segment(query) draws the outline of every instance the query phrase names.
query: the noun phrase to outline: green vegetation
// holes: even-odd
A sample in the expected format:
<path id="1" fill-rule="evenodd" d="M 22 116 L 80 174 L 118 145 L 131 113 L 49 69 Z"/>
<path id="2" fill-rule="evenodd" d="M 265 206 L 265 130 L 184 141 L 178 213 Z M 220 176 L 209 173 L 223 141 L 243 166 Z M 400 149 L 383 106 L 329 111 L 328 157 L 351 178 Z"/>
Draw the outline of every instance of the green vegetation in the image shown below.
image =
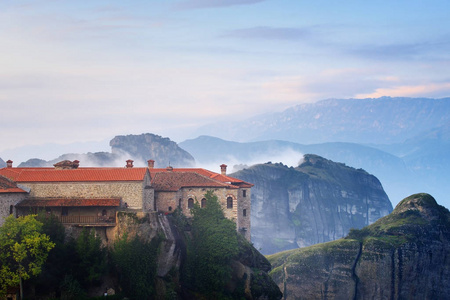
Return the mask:
<path id="1" fill-rule="evenodd" d="M 119 282 L 124 294 L 132 299 L 150 299 L 155 297 L 155 291 L 157 268 L 157 257 L 161 241 L 164 239 L 161 235 L 154 238 L 149 242 L 143 241 L 136 236 L 130 240 L 126 234 L 115 243 L 112 253 L 112 260 L 119 275 Z"/>
<path id="2" fill-rule="evenodd" d="M 206 203 L 206 207 L 202 208 L 196 203 L 191 211 L 193 216 L 192 223 L 192 239 L 188 240 L 187 255 L 187 260 L 184 272 L 184 278 L 189 284 L 192 290 L 217 298 L 224 297 L 225 285 L 231 278 L 231 259 L 235 257 L 239 252 L 238 241 L 235 223 L 225 217 L 217 198 L 212 191 L 208 191 L 205 195 Z"/>
<path id="3" fill-rule="evenodd" d="M 55 245 L 46 234 L 42 233 L 42 223 L 36 220 L 36 216 L 32 215 L 16 218 L 12 214 L 5 219 L 5 223 L 0 228 L 0 297 L 5 295 L 7 287 L 22 286 L 22 280 L 26 280 L 41 273 L 41 268 L 47 258 L 49 252 Z"/>

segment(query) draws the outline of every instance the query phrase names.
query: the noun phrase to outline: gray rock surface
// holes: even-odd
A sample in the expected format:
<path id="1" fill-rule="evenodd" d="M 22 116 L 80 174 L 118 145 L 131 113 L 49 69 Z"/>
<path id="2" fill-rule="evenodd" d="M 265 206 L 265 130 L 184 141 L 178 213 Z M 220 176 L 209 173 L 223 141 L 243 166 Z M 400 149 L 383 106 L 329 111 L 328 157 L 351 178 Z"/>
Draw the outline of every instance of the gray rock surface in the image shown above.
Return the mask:
<path id="1" fill-rule="evenodd" d="M 450 213 L 446 208 L 437 204 L 434 198 L 427 194 L 415 194 L 401 201 L 391 214 L 360 230 L 352 230 L 348 237 L 340 240 L 284 252 L 270 256 L 269 260 L 275 269 L 270 274 L 284 292 L 284 299 L 447 299 L 450 292 Z"/>
<path id="2" fill-rule="evenodd" d="M 270 254 L 285 250 L 313 245 L 319 243 L 335 240 L 346 236 L 351 228 L 362 228 L 374 222 L 392 211 L 392 206 L 378 179 L 361 169 L 350 168 L 340 163 L 336 163 L 316 155 L 305 155 L 305 161 L 295 168 L 290 168 L 284 165 L 268 163 L 257 165 L 232 174 L 231 176 L 253 183 L 251 220 L 252 224 L 252 243 L 264 254 Z"/>

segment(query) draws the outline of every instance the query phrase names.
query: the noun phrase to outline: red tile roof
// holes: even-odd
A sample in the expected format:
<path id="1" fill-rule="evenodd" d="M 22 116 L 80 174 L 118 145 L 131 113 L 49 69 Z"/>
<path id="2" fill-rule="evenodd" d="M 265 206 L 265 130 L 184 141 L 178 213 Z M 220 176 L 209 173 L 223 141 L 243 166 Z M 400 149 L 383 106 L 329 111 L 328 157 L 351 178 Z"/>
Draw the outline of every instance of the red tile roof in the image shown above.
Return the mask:
<path id="1" fill-rule="evenodd" d="M 16 183 L 9 179 L 5 177 L 0 175 L 0 193 L 25 193 L 27 192 L 20 188 L 19 188 Z"/>
<path id="2" fill-rule="evenodd" d="M 141 181 L 143 180 L 148 169 L 146 168 L 89 168 L 67 169 L 43 168 L 4 168 L 0 170 L 0 174 L 17 182 L 82 182 L 105 181 Z"/>
<path id="3" fill-rule="evenodd" d="M 253 186 L 253 184 L 243 181 L 239 179 L 224 175 L 213 172 L 205 169 L 199 168 L 175 168 L 171 171 L 167 171 L 166 169 L 158 168 L 149 169 L 152 179 L 158 173 L 177 172 L 196 173 L 209 178 L 225 183 L 235 185 L 240 187 L 244 187 L 249 188 Z"/>
<path id="4" fill-rule="evenodd" d="M 237 187 L 221 182 L 199 174 L 194 172 L 181 172 L 177 171 L 175 172 L 161 172 L 153 173 L 152 180 L 152 185 L 156 191 L 177 191 L 181 188 L 186 187 L 198 187 L 221 188 L 237 188 Z"/>
<path id="5" fill-rule="evenodd" d="M 21 201 L 17 206 L 22 207 L 64 207 L 84 207 L 88 206 L 92 207 L 99 206 L 117 207 L 120 206 L 120 198 L 95 199 L 65 199 L 57 198 L 59 199 L 47 198 L 44 199 L 40 198 L 32 198 Z"/>
<path id="6" fill-rule="evenodd" d="M 183 173 L 196 174 L 219 182 L 237 187 L 251 188 L 253 185 L 238 179 L 200 168 L 175 168 L 170 171 L 164 168 L 151 169 L 145 168 L 88 168 L 66 169 L 44 168 L 4 168 L 0 170 L 0 174 L 16 182 L 91 182 L 114 181 L 142 181 L 148 169 L 152 179 L 158 174 L 175 173 Z M 194 184 L 194 176 L 189 177 L 184 175 L 185 180 L 187 185 Z M 173 184 L 180 187 L 181 177 L 173 177 L 177 182 Z M 204 179 L 200 179 L 200 177 L 196 177 L 200 182 L 194 186 L 200 186 L 201 181 L 206 184 Z M 210 186 L 214 183 L 208 183 Z"/>

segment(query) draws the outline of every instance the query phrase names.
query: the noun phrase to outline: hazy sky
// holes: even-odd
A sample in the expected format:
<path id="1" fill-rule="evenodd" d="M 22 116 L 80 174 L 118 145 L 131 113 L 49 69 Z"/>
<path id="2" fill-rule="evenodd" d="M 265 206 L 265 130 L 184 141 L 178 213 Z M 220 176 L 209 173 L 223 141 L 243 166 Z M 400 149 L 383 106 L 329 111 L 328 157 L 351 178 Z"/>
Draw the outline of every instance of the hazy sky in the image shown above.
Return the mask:
<path id="1" fill-rule="evenodd" d="M 116 135 L 150 132 L 181 141 L 189 137 L 190 130 L 211 122 L 232 120 L 267 112 L 279 111 L 297 104 L 331 98 L 350 98 L 388 96 L 427 97 L 442 98 L 450 95 L 450 1 L 387 0 L 383 1 L 224 0 L 144 1 L 66 1 L 46 0 L 38 1 L 0 0 L 0 96 L 1 110 L 0 151 L 27 144 L 64 143 L 110 139 Z"/>

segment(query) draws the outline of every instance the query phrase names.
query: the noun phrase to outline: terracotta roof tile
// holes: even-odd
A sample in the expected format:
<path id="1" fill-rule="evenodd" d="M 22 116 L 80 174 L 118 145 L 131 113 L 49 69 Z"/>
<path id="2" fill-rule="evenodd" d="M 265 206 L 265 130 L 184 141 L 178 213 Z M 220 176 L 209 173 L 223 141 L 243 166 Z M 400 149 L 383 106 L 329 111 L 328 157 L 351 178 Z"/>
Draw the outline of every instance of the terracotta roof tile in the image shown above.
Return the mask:
<path id="1" fill-rule="evenodd" d="M 176 191 L 184 187 L 205 187 L 216 188 L 214 187 L 237 188 L 232 186 L 199 174 L 194 172 L 180 172 L 163 172 L 153 173 L 152 185 L 156 191 Z"/>
<path id="2" fill-rule="evenodd" d="M 20 188 L 19 188 L 15 182 L 5 177 L 0 175 L 0 193 L 25 193 L 27 192 Z"/>
<path id="3" fill-rule="evenodd" d="M 16 206 L 23 207 L 31 207 L 29 206 L 38 207 L 69 207 L 104 206 L 112 207 L 115 206 L 120 206 L 120 198 L 88 199 L 70 199 L 60 198 L 56 199 L 52 198 L 31 198 L 22 201 Z"/>
<path id="4" fill-rule="evenodd" d="M 246 187 L 250 188 L 254 185 L 246 182 L 236 178 L 216 173 L 205 169 L 199 168 L 174 168 L 171 172 L 175 173 L 177 172 L 196 173 L 203 176 L 219 181 L 223 183 L 230 183 L 237 186 L 242 187 Z M 156 168 L 154 169 L 150 169 L 151 177 L 153 178 L 157 173 L 161 173 L 170 172 L 165 169 L 160 168 Z"/>
<path id="5" fill-rule="evenodd" d="M 10 178 L 17 182 L 81 182 L 104 181 L 142 181 L 148 168 L 89 168 L 67 169 L 41 168 L 4 168 L 0 170 L 0 174 Z"/>

